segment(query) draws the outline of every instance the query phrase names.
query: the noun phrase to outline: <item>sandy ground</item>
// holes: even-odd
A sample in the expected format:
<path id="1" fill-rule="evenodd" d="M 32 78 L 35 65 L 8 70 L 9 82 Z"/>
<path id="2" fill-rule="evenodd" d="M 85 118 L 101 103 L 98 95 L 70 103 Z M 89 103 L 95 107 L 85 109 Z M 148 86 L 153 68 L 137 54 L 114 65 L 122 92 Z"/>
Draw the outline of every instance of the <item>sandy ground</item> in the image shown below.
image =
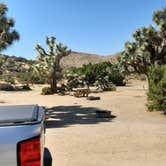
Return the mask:
<path id="1" fill-rule="evenodd" d="M 109 92 L 94 94 L 93 95 L 102 97 L 100 101 L 89 101 L 84 98 L 75 98 L 71 96 L 60 96 L 56 95 L 46 96 L 41 96 L 39 91 L 42 87 L 36 87 L 32 92 L 0 92 L 0 99 L 1 105 L 24 104 L 38 104 L 47 107 L 52 117 L 47 123 L 46 140 L 46 145 L 51 151 L 53 158 L 53 166 L 130 166 L 166 166 L 166 117 L 157 112 L 151 113 L 146 111 L 145 103 L 146 103 L 146 82 L 135 82 L 135 85 L 124 87 L 119 87 L 116 92 Z M 111 119 L 96 119 L 95 114 L 95 110 L 111 110 L 113 115 Z"/>

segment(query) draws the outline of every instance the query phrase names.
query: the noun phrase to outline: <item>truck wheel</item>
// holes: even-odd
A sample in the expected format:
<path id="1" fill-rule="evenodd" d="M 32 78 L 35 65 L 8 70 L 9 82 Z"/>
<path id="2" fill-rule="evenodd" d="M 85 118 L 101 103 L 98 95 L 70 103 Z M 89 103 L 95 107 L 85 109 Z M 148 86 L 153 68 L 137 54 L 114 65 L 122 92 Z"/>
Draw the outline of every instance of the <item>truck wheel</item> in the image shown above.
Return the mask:
<path id="1" fill-rule="evenodd" d="M 50 151 L 49 152 L 48 148 L 44 148 L 44 166 L 52 166 L 52 157 Z"/>

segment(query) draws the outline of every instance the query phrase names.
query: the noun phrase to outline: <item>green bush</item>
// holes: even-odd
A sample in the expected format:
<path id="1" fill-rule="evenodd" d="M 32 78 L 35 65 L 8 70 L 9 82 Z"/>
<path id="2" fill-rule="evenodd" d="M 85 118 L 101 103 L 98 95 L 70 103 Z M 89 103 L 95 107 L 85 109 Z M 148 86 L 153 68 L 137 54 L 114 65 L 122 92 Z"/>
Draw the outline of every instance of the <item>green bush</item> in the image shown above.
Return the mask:
<path id="1" fill-rule="evenodd" d="M 148 102 L 147 107 L 148 105 L 148 110 L 151 111 L 155 110 L 158 111 L 162 111 L 166 112 L 166 65 L 162 65 L 164 66 L 152 66 L 149 70 L 148 77 L 149 85 L 148 98 Z"/>
<path id="2" fill-rule="evenodd" d="M 103 89 L 112 89 L 110 88 L 109 87 L 109 83 L 110 85 L 113 84 L 119 86 L 124 86 L 125 84 L 125 77 L 120 71 L 119 67 L 116 65 L 114 65 L 109 62 L 103 62 L 101 63 L 95 64 L 91 64 L 83 65 L 83 67 L 78 68 L 74 68 L 65 74 L 65 77 L 68 81 L 67 85 L 69 88 L 70 89 L 87 85 L 88 86 L 92 86 L 97 83 L 99 85 L 103 86 Z"/>
<path id="3" fill-rule="evenodd" d="M 74 88 L 83 87 L 84 85 L 84 78 L 85 80 L 84 75 L 77 73 L 72 72 L 74 71 L 70 71 L 66 73 L 65 77 L 67 80 L 66 89 L 70 91 L 71 90 Z"/>
<path id="4" fill-rule="evenodd" d="M 57 86 L 57 91 L 59 95 L 65 95 L 65 91 L 68 90 L 65 84 L 62 83 L 58 88 Z"/>
<path id="5" fill-rule="evenodd" d="M 46 87 L 42 88 L 41 96 L 42 95 L 49 95 L 53 94 L 53 92 L 51 88 L 52 87 Z"/>
<path id="6" fill-rule="evenodd" d="M 116 91 L 116 87 L 113 83 L 109 81 L 108 77 L 103 77 L 105 78 L 100 78 L 93 84 L 96 86 L 100 89 L 102 89 L 104 91 Z"/>
<path id="7" fill-rule="evenodd" d="M 8 83 L 13 84 L 15 84 L 15 79 L 10 75 L 5 75 L 4 77 L 3 75 L 3 80 Z"/>
<path id="8" fill-rule="evenodd" d="M 69 80 L 66 85 L 67 86 L 67 90 L 71 91 L 73 88 L 77 88 L 78 87 L 78 83 L 76 79 L 72 79 L 74 80 Z"/>
<path id="9" fill-rule="evenodd" d="M 30 72 L 21 73 L 17 74 L 17 78 L 19 82 L 30 82 L 36 84 L 42 84 L 46 83 L 46 82 L 45 78 L 43 78 L 39 76 L 32 71 L 28 71 Z"/>
<path id="10" fill-rule="evenodd" d="M 119 86 L 124 86 L 126 84 L 125 79 L 125 78 L 121 73 L 117 71 L 117 72 L 114 73 L 113 71 L 110 75 L 109 73 L 109 81 L 111 81 L 114 85 Z"/>

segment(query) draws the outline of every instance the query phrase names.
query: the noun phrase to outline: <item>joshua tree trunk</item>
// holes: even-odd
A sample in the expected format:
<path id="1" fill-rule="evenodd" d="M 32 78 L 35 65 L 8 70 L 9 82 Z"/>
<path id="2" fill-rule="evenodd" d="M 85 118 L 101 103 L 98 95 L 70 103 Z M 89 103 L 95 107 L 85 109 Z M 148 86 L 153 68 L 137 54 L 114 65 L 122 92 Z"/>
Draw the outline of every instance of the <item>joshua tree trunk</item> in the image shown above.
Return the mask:
<path id="1" fill-rule="evenodd" d="M 56 70 L 57 72 L 56 65 L 54 65 L 54 69 L 50 79 L 51 80 L 50 84 L 51 88 L 54 93 L 57 93 L 57 76 L 56 72 L 57 74 Z"/>
<path id="2" fill-rule="evenodd" d="M 54 93 L 57 93 L 57 80 L 55 74 L 53 77 L 52 75 L 50 86 L 51 84 L 51 88 Z"/>

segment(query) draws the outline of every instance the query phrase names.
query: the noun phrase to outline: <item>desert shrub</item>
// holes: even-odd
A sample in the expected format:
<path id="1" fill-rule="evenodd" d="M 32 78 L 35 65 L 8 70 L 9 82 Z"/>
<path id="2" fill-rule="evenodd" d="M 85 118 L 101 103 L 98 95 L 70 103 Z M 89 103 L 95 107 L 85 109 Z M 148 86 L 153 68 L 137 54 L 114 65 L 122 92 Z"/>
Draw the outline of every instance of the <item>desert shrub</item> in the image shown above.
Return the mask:
<path id="1" fill-rule="evenodd" d="M 41 96 L 42 95 L 49 95 L 53 94 L 53 92 L 51 88 L 52 87 L 46 87 L 42 88 Z"/>
<path id="2" fill-rule="evenodd" d="M 116 90 L 116 86 L 111 82 L 109 80 L 107 76 L 103 78 L 99 78 L 94 84 L 96 86 L 100 89 L 102 89 L 104 91 L 115 91 Z"/>
<path id="3" fill-rule="evenodd" d="M 67 71 L 65 74 L 65 79 L 67 79 L 67 83 L 66 84 L 67 90 L 71 91 L 74 87 L 75 88 L 84 87 L 84 79 L 85 79 L 82 73 L 80 73 L 77 71 L 76 71 L 70 70 L 72 71 Z"/>
<path id="4" fill-rule="evenodd" d="M 11 84 L 15 84 L 15 79 L 10 75 L 4 75 L 3 78 L 4 81 Z"/>
<path id="5" fill-rule="evenodd" d="M 23 91 L 27 91 L 32 90 L 29 85 L 23 85 L 22 88 Z"/>
<path id="6" fill-rule="evenodd" d="M 65 84 L 62 83 L 58 88 L 57 86 L 57 91 L 59 95 L 65 95 L 65 91 L 68 90 Z"/>
<path id="7" fill-rule="evenodd" d="M 46 82 L 45 78 L 41 77 L 33 72 L 34 71 L 30 71 L 23 73 L 19 73 L 17 74 L 17 78 L 19 82 L 30 82 L 36 84 L 42 84 L 46 83 Z"/>
<path id="8" fill-rule="evenodd" d="M 113 72 L 110 74 L 109 75 L 109 81 L 113 83 L 114 85 L 119 86 L 124 86 L 126 84 L 125 79 L 125 78 L 118 70 L 117 72 Z"/>
<path id="9" fill-rule="evenodd" d="M 66 71 L 65 77 L 67 80 L 67 82 L 66 87 L 68 91 L 69 89 L 69 91 L 73 89 L 73 88 L 82 87 L 84 86 L 84 78 L 85 80 L 84 75 L 81 75 L 81 73 L 77 73 L 76 71 L 76 73 L 73 71 L 68 71 L 67 73 Z"/>
<path id="10" fill-rule="evenodd" d="M 101 63 L 95 64 L 91 64 L 83 65 L 83 67 L 78 68 L 74 68 L 65 74 L 65 77 L 68 81 L 68 85 L 66 86 L 70 87 L 69 89 L 87 85 L 87 86 L 91 86 L 95 85 L 97 81 L 101 83 L 97 83 L 98 85 L 101 84 L 113 84 L 119 86 L 124 86 L 125 84 L 125 77 L 120 71 L 120 70 L 117 65 L 114 65 L 109 62 L 103 62 Z M 107 78 L 107 81 L 104 79 Z M 102 79 L 103 81 L 103 82 L 101 81 Z M 103 88 L 106 89 L 108 88 Z"/>
<path id="11" fill-rule="evenodd" d="M 79 83 L 77 79 L 72 79 L 74 80 L 69 80 L 66 85 L 68 91 L 69 90 L 70 91 L 74 88 L 80 87 L 79 86 L 78 87 Z"/>
<path id="12" fill-rule="evenodd" d="M 162 111 L 166 112 L 166 65 L 162 65 L 164 66 L 153 66 L 149 69 L 148 78 L 149 83 L 148 100 L 148 104 L 147 104 L 149 111 L 153 111 L 154 110 L 158 111 Z"/>
<path id="13" fill-rule="evenodd" d="M 0 80 L 3 80 L 3 75 L 0 74 Z"/>
<path id="14" fill-rule="evenodd" d="M 0 90 L 5 91 L 15 91 L 16 90 L 15 87 L 10 84 L 6 83 L 1 83 L 0 86 Z"/>

